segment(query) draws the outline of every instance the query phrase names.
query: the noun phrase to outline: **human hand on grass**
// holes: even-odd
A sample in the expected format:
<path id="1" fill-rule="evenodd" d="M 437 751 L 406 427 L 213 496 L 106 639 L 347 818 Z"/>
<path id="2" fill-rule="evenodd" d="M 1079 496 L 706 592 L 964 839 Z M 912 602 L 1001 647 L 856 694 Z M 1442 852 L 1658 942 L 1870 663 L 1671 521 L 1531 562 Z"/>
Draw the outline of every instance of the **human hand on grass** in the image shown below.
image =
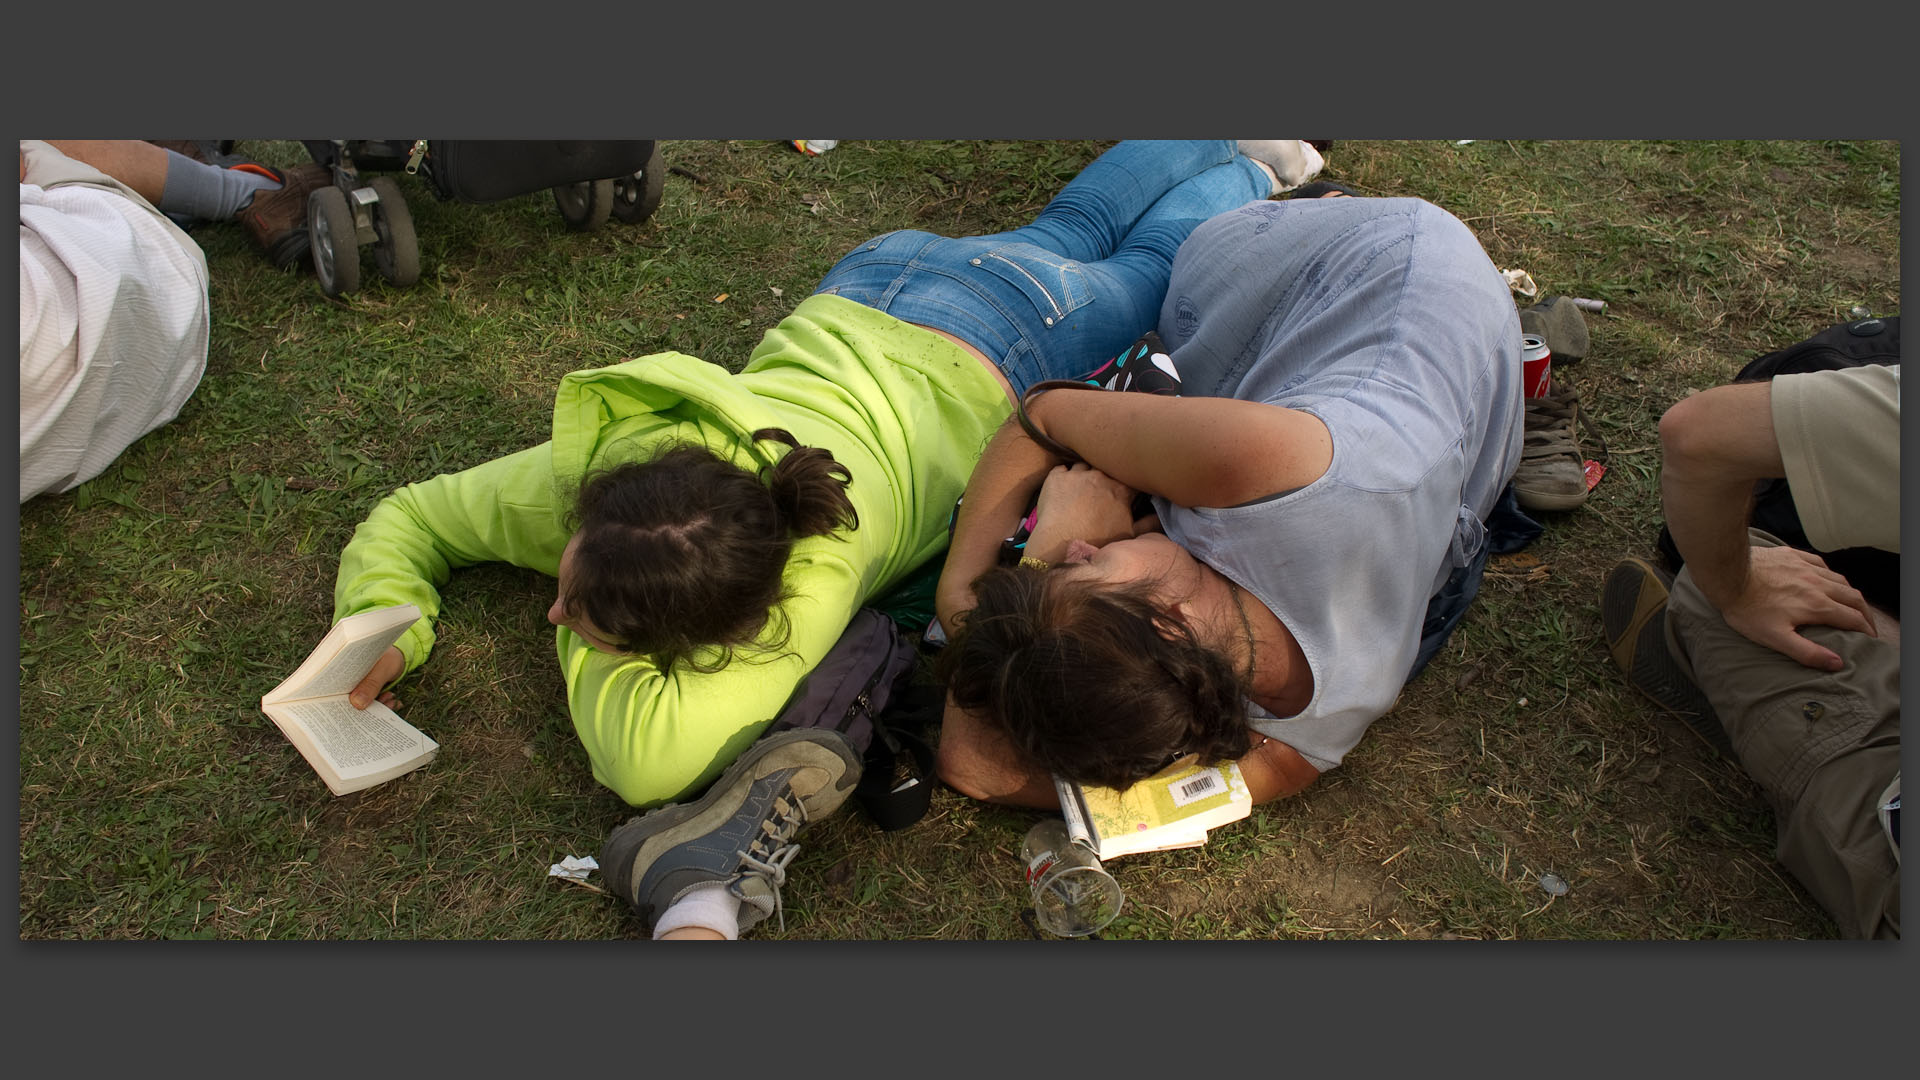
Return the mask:
<path id="1" fill-rule="evenodd" d="M 1098 546 L 1136 535 L 1131 507 L 1134 490 L 1085 463 L 1057 466 L 1048 473 L 1036 501 L 1036 524 L 1026 546 L 1027 553 L 1050 563 L 1062 560 L 1069 542 L 1076 540 Z"/>
<path id="2" fill-rule="evenodd" d="M 400 704 L 393 694 L 382 689 L 403 674 L 405 666 L 405 656 L 397 646 L 390 646 L 382 655 L 369 672 L 349 693 L 349 703 L 357 709 L 364 709 L 375 700 L 391 709 Z"/>
<path id="3" fill-rule="evenodd" d="M 1786 546 L 1750 548 L 1750 560 L 1744 586 L 1721 610 L 1729 626 L 1755 642 L 1783 654 L 1810 668 L 1839 671 L 1844 664 L 1838 654 L 1798 633 L 1802 626 L 1823 625 L 1879 636 L 1865 598 L 1816 554 Z"/>

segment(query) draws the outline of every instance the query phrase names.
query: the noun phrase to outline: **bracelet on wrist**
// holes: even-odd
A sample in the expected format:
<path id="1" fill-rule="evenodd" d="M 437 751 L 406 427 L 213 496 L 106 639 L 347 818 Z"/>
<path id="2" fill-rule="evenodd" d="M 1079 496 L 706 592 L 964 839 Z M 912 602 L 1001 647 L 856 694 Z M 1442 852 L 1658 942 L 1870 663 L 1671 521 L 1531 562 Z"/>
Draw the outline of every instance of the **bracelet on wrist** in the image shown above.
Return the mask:
<path id="1" fill-rule="evenodd" d="M 1068 379 L 1051 379 L 1032 384 L 1016 403 L 1015 416 L 1026 435 L 1048 453 L 1070 464 L 1085 460 L 1076 453 L 1040 430 L 1028 414 L 1029 406 L 1048 390 L 1069 388 L 1077 389 L 1100 390 L 1099 386 Z"/>

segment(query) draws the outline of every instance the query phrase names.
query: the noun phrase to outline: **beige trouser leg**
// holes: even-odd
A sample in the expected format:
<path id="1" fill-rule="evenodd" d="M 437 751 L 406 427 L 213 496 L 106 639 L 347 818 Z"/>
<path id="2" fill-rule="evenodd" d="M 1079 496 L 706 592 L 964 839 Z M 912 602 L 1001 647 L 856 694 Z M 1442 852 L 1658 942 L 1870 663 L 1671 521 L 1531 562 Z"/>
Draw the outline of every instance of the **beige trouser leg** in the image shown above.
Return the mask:
<path id="1" fill-rule="evenodd" d="M 1837 673 L 1820 672 L 1752 641 L 1728 627 L 1683 568 L 1672 591 L 1667 622 L 1669 647 L 1713 704 L 1743 767 L 1761 785 L 1776 813 L 1779 859 L 1830 914 L 1847 937 L 1899 937 L 1898 860 L 1878 814 L 1878 800 L 1899 773 L 1899 650 L 1892 634 L 1879 637 L 1827 627 L 1805 627 L 1802 633 L 1839 653 L 1846 665 Z M 1777 538 L 1751 529 L 1755 546 L 1779 546 Z"/>

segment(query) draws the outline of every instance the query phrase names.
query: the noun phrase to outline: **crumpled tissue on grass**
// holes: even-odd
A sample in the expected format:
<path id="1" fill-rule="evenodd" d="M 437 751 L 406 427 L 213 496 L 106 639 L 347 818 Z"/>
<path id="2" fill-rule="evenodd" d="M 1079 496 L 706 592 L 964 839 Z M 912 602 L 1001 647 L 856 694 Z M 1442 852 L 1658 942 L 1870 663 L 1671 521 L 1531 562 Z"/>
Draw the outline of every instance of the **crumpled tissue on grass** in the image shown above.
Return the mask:
<path id="1" fill-rule="evenodd" d="M 1538 292 L 1538 288 L 1528 272 L 1520 269 L 1501 270 L 1503 277 L 1509 285 L 1512 291 L 1528 298 L 1536 296 Z"/>
<path id="2" fill-rule="evenodd" d="M 598 862 L 593 856 L 581 857 L 568 855 L 561 862 L 553 864 L 549 868 L 548 875 L 583 884 L 591 872 L 598 869 Z"/>

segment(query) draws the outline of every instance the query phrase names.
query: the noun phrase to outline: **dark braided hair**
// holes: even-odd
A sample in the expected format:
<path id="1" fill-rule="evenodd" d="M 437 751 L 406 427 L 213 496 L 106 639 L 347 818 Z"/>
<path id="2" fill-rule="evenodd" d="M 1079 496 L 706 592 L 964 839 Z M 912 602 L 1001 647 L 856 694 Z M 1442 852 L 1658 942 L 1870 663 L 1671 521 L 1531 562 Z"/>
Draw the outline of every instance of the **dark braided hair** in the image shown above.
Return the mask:
<path id="1" fill-rule="evenodd" d="M 977 605 L 966 613 L 935 664 L 955 703 L 1005 734 L 1029 764 L 1078 782 L 1123 788 L 1151 776 L 1183 754 L 1196 753 L 1204 765 L 1241 757 L 1252 746 L 1245 708 L 1246 683 L 1229 658 L 1201 644 L 1188 626 L 1155 605 L 1149 596 L 1153 582 L 1109 584 L 1063 577 L 1058 571 L 1013 567 L 989 570 L 973 584 Z"/>
<path id="2" fill-rule="evenodd" d="M 730 662 L 736 649 L 759 638 L 775 607 L 787 599 L 782 579 L 795 538 L 858 528 L 857 514 L 846 492 L 851 474 L 824 449 L 802 446 L 784 429 L 766 428 L 753 432 L 754 441 L 773 440 L 790 448 L 777 462 L 752 473 L 701 445 L 671 444 L 647 461 L 619 465 L 590 477 L 581 487 L 574 512 L 578 536 L 562 608 L 582 614 L 621 651 L 650 656 L 663 671 L 684 660 L 693 670 L 714 671 Z M 718 657 L 699 663 L 690 654 L 704 647 L 717 647 Z M 788 630 L 781 628 L 768 648 L 783 646 Z"/>

